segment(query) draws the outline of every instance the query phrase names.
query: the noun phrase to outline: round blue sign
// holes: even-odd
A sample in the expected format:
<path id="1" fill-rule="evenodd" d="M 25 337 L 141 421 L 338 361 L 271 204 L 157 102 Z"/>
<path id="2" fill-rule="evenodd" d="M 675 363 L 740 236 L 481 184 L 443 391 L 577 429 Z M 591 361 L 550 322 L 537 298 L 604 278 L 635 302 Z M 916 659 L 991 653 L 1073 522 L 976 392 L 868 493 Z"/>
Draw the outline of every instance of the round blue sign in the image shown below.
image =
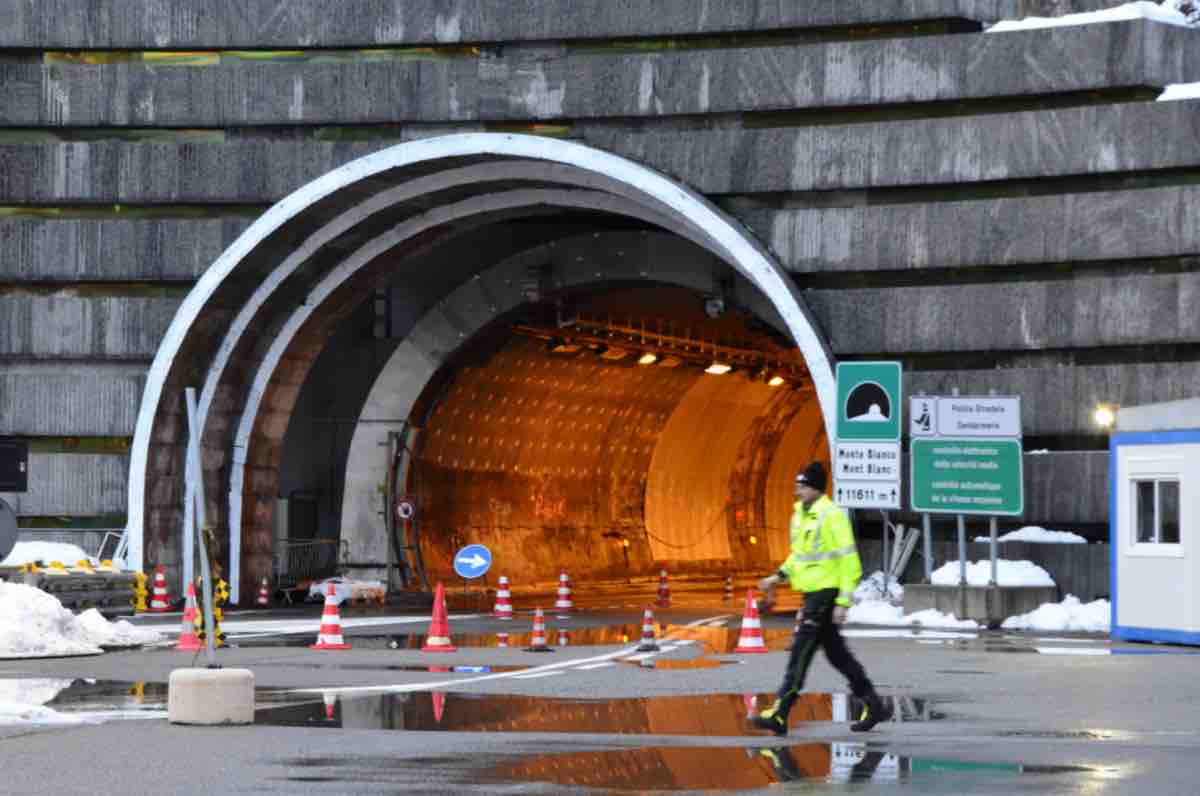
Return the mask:
<path id="1" fill-rule="evenodd" d="M 492 562 L 492 556 L 488 548 L 479 544 L 473 544 L 464 547 L 457 552 L 454 558 L 454 568 L 457 574 L 464 578 L 471 579 L 479 577 L 488 571 Z"/>

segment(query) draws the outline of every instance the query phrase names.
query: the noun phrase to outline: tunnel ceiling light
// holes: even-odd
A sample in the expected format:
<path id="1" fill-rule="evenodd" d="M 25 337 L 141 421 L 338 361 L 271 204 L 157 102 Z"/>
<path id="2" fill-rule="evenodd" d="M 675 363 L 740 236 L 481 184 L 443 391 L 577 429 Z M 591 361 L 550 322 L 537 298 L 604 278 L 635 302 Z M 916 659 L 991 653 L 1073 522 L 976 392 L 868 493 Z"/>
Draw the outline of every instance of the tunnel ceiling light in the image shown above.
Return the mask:
<path id="1" fill-rule="evenodd" d="M 1097 405 L 1093 413 L 1093 420 L 1097 426 L 1106 429 L 1111 429 L 1115 423 L 1116 417 L 1114 409 L 1111 405 L 1102 403 Z"/>
<path id="2" fill-rule="evenodd" d="M 768 386 L 775 387 L 781 386 L 785 383 L 785 379 L 781 376 L 777 375 L 773 375 L 767 382 Z"/>
<path id="3" fill-rule="evenodd" d="M 706 373 L 717 375 L 723 375 L 729 373 L 732 369 L 731 365 L 717 361 L 713 361 L 705 370 Z"/>
<path id="4" fill-rule="evenodd" d="M 647 352 L 641 355 L 638 360 L 638 365 L 649 365 L 653 364 L 658 360 L 658 356 L 656 354 Z"/>

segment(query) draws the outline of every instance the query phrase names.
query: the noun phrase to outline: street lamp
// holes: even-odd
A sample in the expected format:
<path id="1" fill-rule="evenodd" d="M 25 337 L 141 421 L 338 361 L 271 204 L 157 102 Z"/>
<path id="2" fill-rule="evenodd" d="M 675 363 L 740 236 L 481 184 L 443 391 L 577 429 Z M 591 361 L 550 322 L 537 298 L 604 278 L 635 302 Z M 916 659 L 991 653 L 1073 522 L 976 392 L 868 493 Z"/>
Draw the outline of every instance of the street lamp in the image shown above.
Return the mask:
<path id="1" fill-rule="evenodd" d="M 1115 423 L 1116 417 L 1116 407 L 1105 403 L 1101 403 L 1096 406 L 1092 415 L 1094 423 L 1099 427 L 1106 430 L 1111 430 Z"/>

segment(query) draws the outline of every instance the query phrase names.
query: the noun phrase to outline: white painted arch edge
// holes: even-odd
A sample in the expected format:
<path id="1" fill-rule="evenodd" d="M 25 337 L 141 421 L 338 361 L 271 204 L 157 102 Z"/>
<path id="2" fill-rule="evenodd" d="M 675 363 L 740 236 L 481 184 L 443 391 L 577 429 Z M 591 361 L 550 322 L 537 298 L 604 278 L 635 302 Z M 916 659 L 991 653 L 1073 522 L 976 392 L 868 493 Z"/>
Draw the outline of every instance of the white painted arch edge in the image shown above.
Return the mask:
<path id="1" fill-rule="evenodd" d="M 143 545 L 145 478 L 153 422 L 169 371 L 187 334 L 206 303 L 239 263 L 275 230 L 309 206 L 348 185 L 387 170 L 423 162 L 482 155 L 510 156 L 564 163 L 631 185 L 702 229 L 718 253 L 765 293 L 776 307 L 800 349 L 814 383 L 827 429 L 834 429 L 836 394 L 832 357 L 801 302 L 798 292 L 786 273 L 734 221 L 699 194 L 648 167 L 607 152 L 572 142 L 535 136 L 494 133 L 465 133 L 406 142 L 354 160 L 299 188 L 268 209 L 208 268 L 177 310 L 148 371 L 131 449 L 128 492 L 127 567 L 143 569 Z"/>

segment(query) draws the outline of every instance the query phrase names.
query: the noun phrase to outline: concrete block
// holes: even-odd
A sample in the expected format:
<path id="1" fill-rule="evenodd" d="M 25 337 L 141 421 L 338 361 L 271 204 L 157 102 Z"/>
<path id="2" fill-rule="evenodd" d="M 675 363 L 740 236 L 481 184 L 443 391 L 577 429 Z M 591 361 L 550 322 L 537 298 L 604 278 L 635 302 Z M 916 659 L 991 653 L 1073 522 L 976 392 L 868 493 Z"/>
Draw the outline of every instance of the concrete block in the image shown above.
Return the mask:
<path id="1" fill-rule="evenodd" d="M 1057 589 L 1053 587 L 975 586 L 962 587 L 921 584 L 906 584 L 902 609 L 907 614 L 930 609 L 955 615 L 960 619 L 970 619 L 988 627 L 998 627 L 1007 617 L 1027 613 L 1044 603 L 1058 601 Z"/>
<path id="2" fill-rule="evenodd" d="M 332 14 L 322 0 L 295 0 L 281 5 L 273 0 L 179 0 L 171 3 L 132 6 L 120 0 L 94 0 L 84 7 L 70 0 L 48 0 L 33 4 L 18 0 L 0 0 L 0 18 L 9 21 L 0 32 L 0 47 L 62 49 L 202 49 L 367 47 L 412 44 L 439 44 L 711 34 L 867 24 L 892 21 L 961 18 L 992 20 L 1014 16 L 1023 6 L 1016 0 L 879 0 L 869 3 L 662 3 L 655 0 L 517 0 L 359 0 L 348 5 L 346 13 Z"/>
<path id="3" fill-rule="evenodd" d="M 253 723 L 255 702 L 254 673 L 247 669 L 225 669 L 188 668 L 172 670 L 169 678 L 168 699 L 168 721 L 173 724 L 204 725 L 241 725 Z"/>
<path id="4" fill-rule="evenodd" d="M 82 294 L 74 290 L 66 289 L 50 295 L 17 291 L 0 294 L 0 315 L 6 334 L 0 335 L 0 355 L 16 355 L 38 357 L 152 358 L 182 299 L 173 297 L 111 296 Z"/>
<path id="5" fill-rule="evenodd" d="M 34 452 L 29 455 L 28 492 L 15 494 L 0 493 L 1 497 L 20 515 L 47 515 L 80 516 L 103 514 L 124 514 L 126 510 L 128 469 L 128 456 L 123 454 L 87 454 Z"/>
<path id="6" fill-rule="evenodd" d="M 0 370 L 0 433 L 27 436 L 95 435 L 102 436 L 132 436 L 148 365 L 140 363 L 64 363 L 44 361 L 35 363 L 5 364 Z"/>

